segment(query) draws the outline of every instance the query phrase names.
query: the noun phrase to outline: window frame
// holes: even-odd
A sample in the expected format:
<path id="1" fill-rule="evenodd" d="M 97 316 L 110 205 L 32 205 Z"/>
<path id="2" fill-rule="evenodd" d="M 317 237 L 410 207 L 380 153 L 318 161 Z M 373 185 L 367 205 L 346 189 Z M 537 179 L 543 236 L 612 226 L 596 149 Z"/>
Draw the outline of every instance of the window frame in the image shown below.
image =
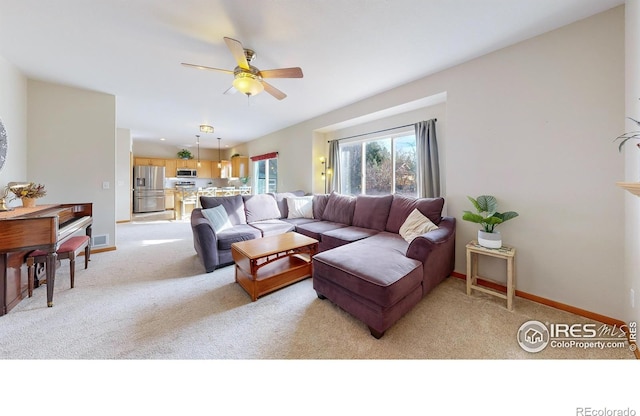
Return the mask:
<path id="1" fill-rule="evenodd" d="M 342 145 L 350 145 L 359 144 L 361 148 L 362 159 L 360 168 L 361 170 L 361 182 L 360 186 L 361 190 L 361 195 L 367 195 L 366 176 L 366 147 L 368 143 L 384 140 L 390 140 L 391 144 L 390 146 L 391 162 L 392 166 L 391 171 L 391 188 L 390 193 L 393 194 L 398 193 L 396 189 L 397 185 L 396 180 L 396 173 L 397 165 L 396 150 L 397 148 L 396 139 L 401 139 L 407 137 L 413 137 L 415 144 L 416 138 L 414 130 L 406 129 L 397 132 L 393 134 L 388 134 L 348 140 L 339 143 L 340 152 L 342 152 Z M 337 179 L 340 181 L 340 189 L 344 190 L 345 188 L 342 175 L 344 174 L 344 170 L 341 165 L 340 173 L 341 177 Z M 414 196 L 417 196 L 417 188 L 414 194 Z"/>
<path id="2" fill-rule="evenodd" d="M 254 190 L 255 194 L 268 193 L 273 192 L 273 193 L 277 192 L 278 162 L 277 164 L 278 158 L 276 155 L 276 157 L 266 158 L 259 160 L 253 161 L 254 164 L 253 169 L 253 176 Z M 276 164 L 275 171 L 276 173 L 275 182 L 271 190 L 269 182 L 270 161 L 272 161 L 275 160 Z M 261 163 L 265 163 L 265 176 L 264 180 L 265 182 L 264 191 L 260 193 L 259 176 L 260 172 L 259 165 Z"/>

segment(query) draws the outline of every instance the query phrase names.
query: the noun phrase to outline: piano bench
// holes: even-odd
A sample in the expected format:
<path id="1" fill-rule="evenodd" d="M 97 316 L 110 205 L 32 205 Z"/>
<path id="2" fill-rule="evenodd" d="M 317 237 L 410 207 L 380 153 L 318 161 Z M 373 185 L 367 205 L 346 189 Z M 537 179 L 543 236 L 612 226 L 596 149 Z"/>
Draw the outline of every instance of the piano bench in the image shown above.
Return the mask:
<path id="1" fill-rule="evenodd" d="M 66 259 L 70 259 L 70 287 L 74 289 L 75 259 L 80 252 L 84 250 L 85 269 L 87 269 L 90 255 L 90 246 L 89 248 L 90 238 L 87 236 L 77 236 L 69 239 L 61 245 L 57 252 L 58 259 L 62 260 Z M 46 263 L 47 256 L 48 252 L 41 250 L 35 250 L 28 255 L 26 259 L 28 270 L 28 296 L 32 297 L 34 286 L 35 263 Z"/>

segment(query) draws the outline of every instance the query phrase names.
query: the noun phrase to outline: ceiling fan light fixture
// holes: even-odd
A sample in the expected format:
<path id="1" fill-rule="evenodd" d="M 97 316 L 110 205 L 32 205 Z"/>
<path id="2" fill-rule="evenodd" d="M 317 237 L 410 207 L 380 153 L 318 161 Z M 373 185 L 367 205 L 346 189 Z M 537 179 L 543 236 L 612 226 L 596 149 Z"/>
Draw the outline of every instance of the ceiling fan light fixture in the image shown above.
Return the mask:
<path id="1" fill-rule="evenodd" d="M 248 73 L 239 73 L 234 80 L 233 83 L 234 88 L 246 95 L 251 96 L 257 95 L 264 90 L 264 87 L 260 81 L 256 79 L 255 75 Z"/>

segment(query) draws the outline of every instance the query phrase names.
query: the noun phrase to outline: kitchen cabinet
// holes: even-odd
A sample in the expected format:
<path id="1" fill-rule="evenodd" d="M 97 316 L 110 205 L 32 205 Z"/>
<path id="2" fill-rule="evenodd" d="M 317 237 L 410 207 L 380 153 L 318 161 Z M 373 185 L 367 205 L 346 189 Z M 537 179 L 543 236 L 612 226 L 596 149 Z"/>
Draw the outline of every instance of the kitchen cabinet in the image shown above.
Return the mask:
<path id="1" fill-rule="evenodd" d="M 164 159 L 154 158 L 149 158 L 135 157 L 134 160 L 134 165 L 137 166 L 165 166 L 165 161 Z"/>
<path id="2" fill-rule="evenodd" d="M 212 164 L 216 162 L 214 162 L 209 161 L 205 160 L 201 160 L 200 162 L 200 166 L 196 168 L 197 170 L 197 177 L 200 178 L 213 178 Z"/>
<path id="3" fill-rule="evenodd" d="M 175 207 L 174 195 L 175 191 L 172 189 L 165 189 L 165 210 L 173 210 Z"/>
<path id="4" fill-rule="evenodd" d="M 174 177 L 176 176 L 177 166 L 177 160 L 175 159 L 168 159 L 166 160 L 165 161 L 165 176 L 168 177 Z"/>
<path id="5" fill-rule="evenodd" d="M 238 178 L 250 176 L 248 175 L 249 169 L 249 158 L 244 156 L 238 156 L 231 159 L 232 167 L 231 177 Z"/>
<path id="6" fill-rule="evenodd" d="M 177 168 L 183 168 L 196 169 L 197 167 L 197 161 L 194 159 L 177 159 Z"/>
<path id="7" fill-rule="evenodd" d="M 212 171 L 212 178 L 231 178 L 231 173 L 232 168 L 231 166 L 231 162 L 227 160 L 223 160 L 219 162 L 217 161 L 211 161 Z M 221 167 L 218 167 L 219 163 Z"/>

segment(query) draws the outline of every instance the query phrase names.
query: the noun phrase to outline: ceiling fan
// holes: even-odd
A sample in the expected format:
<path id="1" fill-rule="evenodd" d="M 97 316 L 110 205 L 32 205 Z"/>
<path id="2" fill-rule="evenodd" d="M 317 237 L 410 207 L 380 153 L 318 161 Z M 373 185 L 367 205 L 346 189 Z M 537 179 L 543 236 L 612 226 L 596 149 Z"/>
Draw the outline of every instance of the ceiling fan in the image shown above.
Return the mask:
<path id="1" fill-rule="evenodd" d="M 228 89 L 225 94 L 232 93 L 239 91 L 248 96 L 253 96 L 258 94 L 264 90 L 279 100 L 286 98 L 286 94 L 265 81 L 264 78 L 303 78 L 302 68 L 296 67 L 265 70 L 261 70 L 249 64 L 257 57 L 253 50 L 244 48 L 240 41 L 228 37 L 224 37 L 224 41 L 231 52 L 238 65 L 234 70 L 221 69 L 201 65 L 186 63 L 180 63 L 184 66 L 200 69 L 218 71 L 233 74 L 234 76 L 233 86 Z"/>

